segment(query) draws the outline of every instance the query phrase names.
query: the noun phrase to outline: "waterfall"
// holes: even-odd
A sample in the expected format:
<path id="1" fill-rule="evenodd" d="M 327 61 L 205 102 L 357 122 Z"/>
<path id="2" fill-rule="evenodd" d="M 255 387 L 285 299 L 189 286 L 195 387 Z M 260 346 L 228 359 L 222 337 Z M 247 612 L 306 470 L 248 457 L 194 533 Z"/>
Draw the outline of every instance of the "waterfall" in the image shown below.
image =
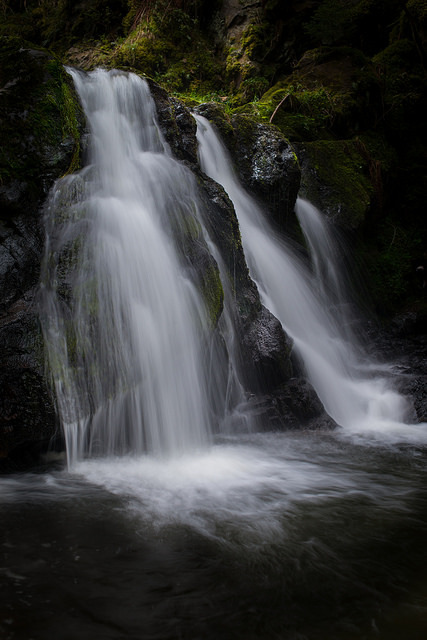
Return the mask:
<path id="1" fill-rule="evenodd" d="M 348 315 L 345 311 L 344 285 L 335 256 L 336 246 L 320 213 L 309 203 L 299 198 L 296 211 L 311 254 L 312 265 L 307 265 L 284 238 L 278 236 L 257 204 L 243 188 L 236 175 L 227 152 L 215 130 L 204 117 L 195 115 L 198 125 L 199 156 L 202 170 L 224 187 L 234 205 L 241 230 L 242 242 L 251 276 L 256 282 L 264 305 L 279 319 L 288 335 L 292 337 L 297 352 L 305 368 L 307 375 L 329 415 L 348 432 L 380 431 L 384 434 L 398 430 L 409 417 L 410 410 L 409 401 L 392 389 L 386 375 L 381 375 L 381 368 L 364 355 L 363 350 L 352 332 Z"/>
<path id="2" fill-rule="evenodd" d="M 197 197 L 192 173 L 173 158 L 157 124 L 154 105 L 146 82 L 133 74 L 100 70 L 87 74 L 70 70 L 87 118 L 90 134 L 87 166 L 81 171 L 58 181 L 51 194 L 46 213 L 47 236 L 41 288 L 42 320 L 59 412 L 65 434 L 69 464 L 86 455 L 151 452 L 158 455 L 167 455 L 205 446 L 209 441 L 212 428 L 210 406 L 216 389 L 209 388 L 207 359 L 208 341 L 205 305 L 177 246 L 175 228 L 197 228 L 194 211 Z"/>
<path id="3" fill-rule="evenodd" d="M 86 167 L 57 181 L 46 205 L 46 247 L 40 287 L 40 313 L 59 416 L 64 431 L 69 466 L 86 457 L 149 453 L 161 458 L 207 448 L 214 433 L 251 430 L 251 415 L 247 407 L 245 390 L 238 376 L 239 344 L 234 327 L 235 302 L 221 254 L 204 227 L 197 184 L 191 170 L 174 159 L 157 123 L 155 107 L 146 82 L 134 74 L 99 69 L 87 74 L 69 68 L 84 110 L 89 130 Z M 344 302 L 345 285 L 335 255 L 337 247 L 321 214 L 300 198 L 296 211 L 311 254 L 312 265 L 307 265 L 285 240 L 274 232 L 259 207 L 240 185 L 223 145 L 206 119 L 197 116 L 200 163 L 204 172 L 224 187 L 236 209 L 248 266 L 264 305 L 278 318 L 293 342 L 308 376 L 330 416 L 350 433 L 373 429 L 389 433 L 399 429 L 408 416 L 408 402 L 391 388 L 380 367 L 367 358 L 353 333 L 351 317 Z M 200 282 L 186 249 L 190 237 L 215 264 L 223 281 L 224 307 L 214 332 Z"/>

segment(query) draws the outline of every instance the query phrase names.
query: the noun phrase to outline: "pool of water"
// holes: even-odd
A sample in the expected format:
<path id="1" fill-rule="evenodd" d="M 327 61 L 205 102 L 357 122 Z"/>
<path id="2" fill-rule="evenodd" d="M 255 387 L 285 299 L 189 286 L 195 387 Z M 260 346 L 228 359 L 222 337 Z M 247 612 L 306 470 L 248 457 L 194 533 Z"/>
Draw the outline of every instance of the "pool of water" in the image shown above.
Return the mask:
<path id="1" fill-rule="evenodd" d="M 427 635 L 427 524 L 426 449 L 420 446 L 352 441 L 335 433 L 295 432 L 223 438 L 210 448 L 193 455 L 161 460 L 148 457 L 87 460 L 68 471 L 56 465 L 35 473 L 2 477 L 0 485 L 0 637 L 5 640 L 145 639 L 328 640 L 423 640 Z"/>

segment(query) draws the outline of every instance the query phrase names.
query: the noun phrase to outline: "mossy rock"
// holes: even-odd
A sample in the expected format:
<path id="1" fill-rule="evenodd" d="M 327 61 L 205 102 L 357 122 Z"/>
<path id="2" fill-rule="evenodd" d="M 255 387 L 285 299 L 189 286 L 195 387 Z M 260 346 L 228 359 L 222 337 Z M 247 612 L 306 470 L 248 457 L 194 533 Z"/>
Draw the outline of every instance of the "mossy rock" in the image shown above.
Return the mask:
<path id="1" fill-rule="evenodd" d="M 339 141 L 329 141 L 322 140 L 296 145 L 297 154 L 301 164 L 302 174 L 302 181 L 301 194 L 312 202 L 322 210 L 343 229 L 356 230 L 362 225 L 370 208 L 374 193 L 374 189 L 369 173 L 369 167 L 360 144 L 357 140 Z"/>
<path id="2" fill-rule="evenodd" d="M 290 140 L 305 140 L 325 139 L 337 137 L 350 137 L 368 128 L 376 121 L 378 108 L 381 102 L 379 82 L 372 64 L 360 51 L 344 47 L 334 48 L 324 47 L 306 52 L 291 75 L 280 80 L 264 94 L 254 106 L 260 117 L 277 125 Z"/>
<path id="3" fill-rule="evenodd" d="M 234 129 L 231 120 L 231 112 L 227 105 L 216 102 L 209 102 L 197 105 L 194 111 L 208 119 L 215 127 L 224 143 L 229 148 L 233 145 L 234 137 Z"/>
<path id="4" fill-rule="evenodd" d="M 203 267 L 200 271 L 199 277 L 201 286 L 201 293 L 207 309 L 209 322 L 211 329 L 216 327 L 223 311 L 224 297 L 224 293 L 219 271 L 218 266 L 214 259 L 206 251 Z"/>
<path id="5" fill-rule="evenodd" d="M 236 334 L 240 347 L 237 352 L 239 374 L 245 388 L 251 392 L 271 392 L 286 381 L 292 374 L 292 367 L 290 357 L 292 346 L 280 323 L 261 303 L 256 285 L 250 277 L 242 246 L 238 222 L 231 202 L 222 187 L 204 175 L 200 175 L 199 180 L 203 204 L 202 209 L 208 234 L 217 247 L 222 259 L 228 281 L 223 287 L 231 291 L 232 298 L 231 302 L 234 309 L 232 313 Z"/>
<path id="6" fill-rule="evenodd" d="M 164 3 L 158 3 L 147 12 L 146 19 L 140 21 L 127 36 L 98 50 L 99 55 L 93 58 L 92 63 L 109 67 L 132 68 L 138 72 L 153 78 L 170 93 L 185 93 L 201 95 L 216 91 L 222 83 L 221 65 L 210 44 L 194 19 L 183 10 Z"/>
<path id="7" fill-rule="evenodd" d="M 0 131 L 2 142 L 0 154 L 0 182 L 6 205 L 20 207 L 24 199 L 27 205 L 33 206 L 45 197 L 54 179 L 60 175 L 73 170 L 79 165 L 80 148 L 79 143 L 82 124 L 81 112 L 71 80 L 64 70 L 61 63 L 44 50 L 36 49 L 19 39 L 2 37 L 0 41 L 0 82 L 3 87 L 0 98 Z"/>
<path id="8" fill-rule="evenodd" d="M 61 64 L 46 51 L 32 48 L 20 39 L 2 37 L 0 41 L 0 81 L 2 88 L 0 95 L 0 136 L 2 140 L 0 155 L 0 200 L 2 219 L 5 227 L 0 239 L 0 282 L 3 292 L 1 304 L 9 305 L 37 282 L 44 234 L 41 223 L 41 207 L 54 180 L 78 166 L 80 159 L 80 134 L 83 126 L 81 111 L 69 76 L 65 72 Z"/>

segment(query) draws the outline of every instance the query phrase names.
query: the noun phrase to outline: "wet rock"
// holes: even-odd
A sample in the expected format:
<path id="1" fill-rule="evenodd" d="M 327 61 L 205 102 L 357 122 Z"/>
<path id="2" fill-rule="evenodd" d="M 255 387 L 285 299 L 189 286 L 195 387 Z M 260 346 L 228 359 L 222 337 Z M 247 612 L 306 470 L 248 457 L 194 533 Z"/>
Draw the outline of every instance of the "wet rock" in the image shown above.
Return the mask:
<path id="1" fill-rule="evenodd" d="M 311 385 L 306 379 L 300 378 L 292 378 L 286 384 L 282 386 L 277 394 L 277 400 L 280 414 L 285 416 L 290 412 L 300 424 L 304 425 L 324 414 L 324 409 L 316 393 Z"/>
<path id="2" fill-rule="evenodd" d="M 297 157 L 292 146 L 284 135 L 274 126 L 260 123 L 246 114 L 235 114 L 229 119 L 221 105 L 211 103 L 198 106 L 196 111 L 214 124 L 230 153 L 242 183 L 262 204 L 265 210 L 271 214 L 273 220 L 282 230 L 291 231 L 296 224 L 294 208 L 300 185 L 301 173 Z"/>
<path id="3" fill-rule="evenodd" d="M 236 142 L 233 155 L 242 181 L 267 207 L 270 211 L 274 220 L 282 229 L 289 230 L 294 221 L 294 208 L 300 185 L 300 167 L 295 153 L 289 142 L 281 132 L 273 126 L 257 123 L 248 116 L 237 115 L 232 118 L 232 124 L 235 132 Z"/>
<path id="4" fill-rule="evenodd" d="M 160 127 L 175 157 L 181 160 L 187 161 L 193 164 L 197 163 L 196 123 L 189 110 L 178 100 L 172 97 L 168 96 L 167 92 L 151 79 L 146 79 L 149 85 L 150 91 L 155 103 Z"/>
<path id="5" fill-rule="evenodd" d="M 251 397 L 249 401 L 249 406 L 259 428 L 264 431 L 270 430 L 279 431 L 292 429 L 329 430 L 336 428 L 336 422 L 326 414 L 325 410 L 311 384 L 304 377 L 293 377 L 272 392 L 262 395 L 258 394 Z"/>
<path id="6" fill-rule="evenodd" d="M 212 180 L 200 173 L 199 177 L 206 225 L 211 238 L 220 252 L 228 277 L 233 297 L 235 316 L 235 328 L 240 344 L 240 376 L 248 390 L 255 393 L 271 391 L 290 377 L 292 369 L 290 359 L 291 343 L 278 320 L 261 304 L 258 291 L 250 276 L 243 251 L 238 223 L 232 204 L 222 187 Z"/>
<path id="7" fill-rule="evenodd" d="M 259 312 L 248 324 L 244 329 L 242 340 L 243 351 L 246 363 L 251 362 L 253 371 L 251 376 L 246 375 L 248 386 L 251 391 L 264 393 L 272 390 L 292 375 L 292 365 L 289 357 L 292 345 L 291 341 L 284 332 L 279 322 L 265 307 L 261 307 Z"/>

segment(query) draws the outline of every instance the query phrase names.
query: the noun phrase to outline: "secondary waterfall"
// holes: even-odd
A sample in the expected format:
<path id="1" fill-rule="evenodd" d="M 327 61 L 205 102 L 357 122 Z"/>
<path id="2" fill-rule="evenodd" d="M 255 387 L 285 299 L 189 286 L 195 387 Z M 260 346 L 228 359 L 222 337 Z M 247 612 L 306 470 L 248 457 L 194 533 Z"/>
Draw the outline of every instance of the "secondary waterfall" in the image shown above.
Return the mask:
<path id="1" fill-rule="evenodd" d="M 42 280 L 44 330 L 55 384 L 59 413 L 64 426 L 69 463 L 85 454 L 138 453 L 145 451 L 163 455 L 200 447 L 209 440 L 211 431 L 210 403 L 207 391 L 207 320 L 205 306 L 185 267 L 174 238 L 174 230 L 181 226 L 194 227 L 195 189 L 190 171 L 173 159 L 156 121 L 154 105 L 146 82 L 131 73 L 97 70 L 87 75 L 70 69 L 91 130 L 88 163 L 84 170 L 58 181 L 47 208 L 47 248 Z"/>
<path id="2" fill-rule="evenodd" d="M 226 150 L 212 126 L 204 117 L 197 116 L 200 163 L 205 173 L 223 185 L 234 205 L 239 222 L 244 250 L 252 278 L 256 281 L 263 303 L 281 322 L 287 333 L 293 338 L 295 346 L 310 379 L 329 415 L 349 432 L 380 431 L 386 436 L 401 428 L 410 415 L 410 408 L 407 400 L 393 390 L 385 376 L 379 374 L 380 367 L 365 357 L 352 332 L 343 302 L 343 286 L 334 256 L 335 246 L 320 213 L 309 203 L 299 198 L 296 212 L 311 252 L 313 267 L 307 266 L 284 239 L 277 235 L 256 203 L 242 187 L 236 176 Z"/>

